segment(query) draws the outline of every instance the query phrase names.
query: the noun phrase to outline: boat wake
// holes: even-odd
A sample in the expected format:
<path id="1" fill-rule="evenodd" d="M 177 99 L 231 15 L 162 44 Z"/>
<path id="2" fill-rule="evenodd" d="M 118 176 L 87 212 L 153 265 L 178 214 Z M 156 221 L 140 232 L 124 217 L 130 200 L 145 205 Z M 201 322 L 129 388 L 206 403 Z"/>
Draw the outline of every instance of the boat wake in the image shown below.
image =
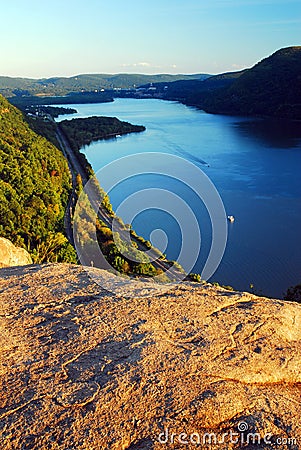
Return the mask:
<path id="1" fill-rule="evenodd" d="M 184 157 L 190 161 L 195 163 L 198 165 L 203 165 L 201 166 L 207 165 L 205 166 L 209 167 L 209 164 L 204 160 L 196 156 L 185 150 L 179 145 L 172 142 L 167 142 L 168 147 L 172 149 L 174 153 L 179 154 L 177 155 L 182 156 Z"/>

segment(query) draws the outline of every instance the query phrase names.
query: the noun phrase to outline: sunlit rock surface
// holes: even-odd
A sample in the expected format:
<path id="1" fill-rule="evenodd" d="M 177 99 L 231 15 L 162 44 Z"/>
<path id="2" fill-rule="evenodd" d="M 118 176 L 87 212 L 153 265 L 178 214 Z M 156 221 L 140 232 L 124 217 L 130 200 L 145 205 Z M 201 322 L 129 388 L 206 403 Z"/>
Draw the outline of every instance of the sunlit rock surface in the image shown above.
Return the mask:
<path id="1" fill-rule="evenodd" d="M 28 252 L 24 249 L 14 246 L 12 242 L 7 239 L 0 237 L 0 267 L 13 266 L 18 266 L 32 264 L 32 259 Z"/>
<path id="2" fill-rule="evenodd" d="M 82 267 L 61 264 L 0 269 L 1 308 L 0 313 L 0 449 L 110 449 L 123 450 L 179 448 L 238 449 L 300 448 L 301 438 L 300 418 L 301 414 L 301 305 L 257 297 L 251 294 L 227 291 L 211 285 L 184 283 L 163 294 L 129 298 L 114 295 L 93 282 Z M 113 275 L 93 268 L 107 286 L 116 282 Z"/>

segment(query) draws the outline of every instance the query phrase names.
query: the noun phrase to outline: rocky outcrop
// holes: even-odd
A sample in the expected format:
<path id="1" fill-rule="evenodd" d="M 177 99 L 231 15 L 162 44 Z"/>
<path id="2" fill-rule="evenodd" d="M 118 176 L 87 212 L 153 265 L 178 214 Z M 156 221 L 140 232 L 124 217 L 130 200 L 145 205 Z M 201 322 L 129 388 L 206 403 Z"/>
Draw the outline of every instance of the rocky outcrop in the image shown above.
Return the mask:
<path id="1" fill-rule="evenodd" d="M 1 308 L 0 323 L 0 382 L 1 388 L 0 409 L 1 449 L 56 449 L 123 450 L 180 448 L 235 449 L 299 449 L 301 441 L 300 413 L 301 373 L 301 305 L 258 297 L 251 294 L 227 291 L 207 284 L 195 285 L 186 282 L 165 293 L 154 295 L 150 281 L 149 296 L 128 298 L 112 294 L 93 282 L 82 267 L 56 264 L 2 269 L 0 273 Z M 118 282 L 112 274 L 91 268 L 107 286 Z"/>
<path id="2" fill-rule="evenodd" d="M 25 249 L 14 246 L 11 241 L 0 236 L 0 267 L 15 266 L 20 266 L 25 265 L 32 264 L 32 260 L 30 255 Z"/>

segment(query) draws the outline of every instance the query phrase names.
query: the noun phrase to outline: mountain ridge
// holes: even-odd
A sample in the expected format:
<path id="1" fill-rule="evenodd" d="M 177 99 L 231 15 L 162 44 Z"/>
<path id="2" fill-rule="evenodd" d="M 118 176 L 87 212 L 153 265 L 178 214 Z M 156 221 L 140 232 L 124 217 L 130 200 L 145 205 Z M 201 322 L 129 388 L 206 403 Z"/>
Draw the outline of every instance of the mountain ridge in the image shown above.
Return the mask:
<path id="1" fill-rule="evenodd" d="M 211 76 L 206 74 L 156 74 L 152 75 L 142 74 L 121 73 L 117 74 L 81 74 L 70 77 L 55 77 L 35 79 L 29 78 L 0 76 L 0 93 L 8 97 L 23 95 L 65 95 L 70 92 L 91 91 L 105 89 L 128 89 L 146 83 L 152 83 L 161 81 L 166 82 L 179 79 L 202 79 Z"/>
<path id="2" fill-rule="evenodd" d="M 294 46 L 280 49 L 257 63 L 253 67 L 239 72 L 227 73 L 211 77 L 201 82 L 187 81 L 184 90 L 180 82 L 172 83 L 166 94 L 166 99 L 178 97 L 183 103 L 199 107 L 209 113 L 238 115 L 265 116 L 293 119 L 301 119 L 301 46 Z M 179 84 L 179 90 L 175 89 L 177 83 Z"/>
<path id="3" fill-rule="evenodd" d="M 84 103 L 110 101 L 119 96 L 141 98 L 159 98 L 167 100 L 175 100 L 191 106 L 195 106 L 209 113 L 252 116 L 265 116 L 292 119 L 301 119 L 301 46 L 292 46 L 277 50 L 271 55 L 264 58 L 252 67 L 236 72 L 227 72 L 212 76 L 205 74 L 180 75 L 158 74 L 154 75 L 138 74 L 86 74 L 69 77 L 55 77 L 37 80 L 24 79 L 24 83 L 19 79 L 0 77 L 0 90 L 5 96 L 10 97 L 12 102 L 21 107 L 31 102 L 36 103 L 42 103 L 47 96 L 52 96 L 53 103 Z"/>

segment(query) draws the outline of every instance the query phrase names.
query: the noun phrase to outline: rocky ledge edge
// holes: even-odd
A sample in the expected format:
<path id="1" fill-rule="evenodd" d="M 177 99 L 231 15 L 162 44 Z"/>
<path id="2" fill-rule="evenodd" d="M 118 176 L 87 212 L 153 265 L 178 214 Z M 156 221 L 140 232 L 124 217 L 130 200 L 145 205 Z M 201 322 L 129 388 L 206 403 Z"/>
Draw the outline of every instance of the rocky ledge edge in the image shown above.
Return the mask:
<path id="1" fill-rule="evenodd" d="M 177 448 L 240 449 L 301 448 L 300 405 L 301 379 L 301 305 L 223 289 L 208 284 L 198 285 L 187 282 L 174 286 L 168 292 L 139 297 L 139 288 L 130 299 L 111 293 L 94 282 L 83 267 L 63 264 L 45 264 L 0 269 L 1 310 L 0 315 L 0 411 L 1 449 L 109 449 L 124 450 Z M 105 286 L 116 283 L 116 277 L 104 271 L 93 269 Z"/>

